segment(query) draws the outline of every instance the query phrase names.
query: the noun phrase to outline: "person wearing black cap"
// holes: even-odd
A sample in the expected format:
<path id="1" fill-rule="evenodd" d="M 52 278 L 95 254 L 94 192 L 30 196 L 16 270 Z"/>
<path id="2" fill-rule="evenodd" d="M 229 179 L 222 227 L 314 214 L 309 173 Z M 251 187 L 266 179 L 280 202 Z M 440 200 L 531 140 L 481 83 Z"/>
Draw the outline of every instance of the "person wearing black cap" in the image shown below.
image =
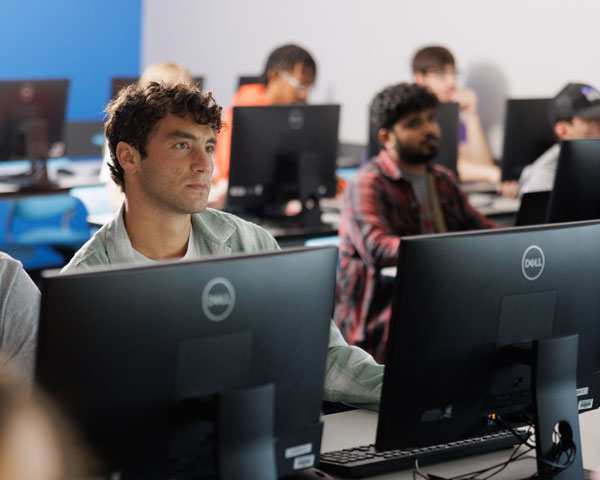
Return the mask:
<path id="1" fill-rule="evenodd" d="M 549 120 L 553 126 L 554 132 L 558 140 L 576 139 L 600 137 L 600 92 L 591 86 L 579 83 L 569 83 L 555 96 L 549 107 Z M 552 190 L 560 151 L 560 143 L 556 143 L 533 163 L 525 168 L 520 176 L 518 193 L 520 197 L 525 193 L 536 191 L 547 191 Z"/>

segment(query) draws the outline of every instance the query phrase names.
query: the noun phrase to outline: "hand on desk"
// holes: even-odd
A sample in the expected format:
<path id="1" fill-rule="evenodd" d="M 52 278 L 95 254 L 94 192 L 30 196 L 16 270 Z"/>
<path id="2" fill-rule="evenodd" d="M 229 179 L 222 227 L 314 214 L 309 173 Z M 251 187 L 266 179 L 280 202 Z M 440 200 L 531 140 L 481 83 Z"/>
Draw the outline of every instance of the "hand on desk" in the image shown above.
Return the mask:
<path id="1" fill-rule="evenodd" d="M 513 198 L 517 198 L 518 192 L 518 185 L 519 185 L 517 180 L 513 180 L 509 181 L 505 181 L 501 182 L 497 185 L 497 192 L 504 197 Z"/>

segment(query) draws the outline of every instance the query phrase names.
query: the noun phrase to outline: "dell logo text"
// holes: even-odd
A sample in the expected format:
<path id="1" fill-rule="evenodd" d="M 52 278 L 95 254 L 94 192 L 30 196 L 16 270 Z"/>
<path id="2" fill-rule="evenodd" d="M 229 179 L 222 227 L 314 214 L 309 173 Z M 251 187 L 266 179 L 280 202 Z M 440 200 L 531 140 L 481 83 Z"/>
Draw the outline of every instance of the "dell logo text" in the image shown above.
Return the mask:
<path id="1" fill-rule="evenodd" d="M 544 254 L 540 247 L 535 245 L 532 245 L 527 248 L 524 253 L 522 259 L 522 272 L 526 279 L 533 281 L 540 277 L 544 269 L 545 263 L 545 259 Z"/>
<path id="2" fill-rule="evenodd" d="M 202 307 L 205 315 L 211 320 L 216 322 L 221 321 L 227 318 L 233 310 L 235 303 L 235 291 L 232 284 L 226 279 L 222 277 L 217 277 L 208 282 L 203 291 L 202 298 Z"/>

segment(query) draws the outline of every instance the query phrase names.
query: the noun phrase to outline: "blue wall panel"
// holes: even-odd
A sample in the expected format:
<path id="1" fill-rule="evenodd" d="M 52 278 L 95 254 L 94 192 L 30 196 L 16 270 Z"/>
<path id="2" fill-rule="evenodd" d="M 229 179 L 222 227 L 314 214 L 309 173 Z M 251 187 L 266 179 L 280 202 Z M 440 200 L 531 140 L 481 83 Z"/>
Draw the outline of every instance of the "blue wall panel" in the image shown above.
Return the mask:
<path id="1" fill-rule="evenodd" d="M 0 79 L 43 78 L 67 78 L 71 80 L 69 102 L 67 113 L 67 120 L 100 120 L 104 116 L 102 112 L 109 98 L 111 76 L 138 76 L 140 67 L 141 0 L 0 0 Z"/>

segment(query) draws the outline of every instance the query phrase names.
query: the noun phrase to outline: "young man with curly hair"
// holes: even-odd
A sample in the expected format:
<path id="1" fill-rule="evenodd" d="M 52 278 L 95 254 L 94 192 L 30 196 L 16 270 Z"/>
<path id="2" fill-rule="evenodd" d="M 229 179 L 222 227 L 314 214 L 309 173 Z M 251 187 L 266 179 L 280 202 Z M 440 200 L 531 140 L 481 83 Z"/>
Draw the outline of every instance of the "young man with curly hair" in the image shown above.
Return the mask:
<path id="1" fill-rule="evenodd" d="M 125 201 L 113 220 L 104 226 L 75 255 L 63 272 L 103 265 L 114 265 L 130 263 L 147 264 L 166 259 L 194 260 L 213 254 L 227 255 L 232 253 L 277 250 L 278 246 L 272 236 L 260 227 L 226 213 L 206 208 L 214 165 L 215 137 L 221 127 L 221 107 L 216 104 L 211 94 L 186 84 L 170 85 L 151 83 L 143 86 L 133 85 L 124 90 L 108 105 L 105 131 L 110 151 L 112 177 L 125 193 Z M 359 348 L 348 346 L 332 321 L 331 325 L 324 395 L 326 400 L 352 403 L 371 408 L 378 407 L 384 368 L 375 363 L 371 356 Z"/>
<path id="2" fill-rule="evenodd" d="M 401 237 L 409 235 L 486 228 L 494 225 L 472 208 L 453 174 L 442 166 L 428 162 L 438 153 L 440 129 L 433 112 L 438 103 L 436 96 L 425 87 L 403 83 L 387 88 L 376 95 L 370 107 L 371 126 L 377 133 L 382 149 L 377 157 L 361 168 L 345 189 L 339 233 L 341 238 L 335 319 L 349 343 L 360 346 L 370 352 L 378 362 L 384 362 L 391 308 L 393 282 L 382 278 L 381 270 L 386 267 L 395 266 Z"/>

